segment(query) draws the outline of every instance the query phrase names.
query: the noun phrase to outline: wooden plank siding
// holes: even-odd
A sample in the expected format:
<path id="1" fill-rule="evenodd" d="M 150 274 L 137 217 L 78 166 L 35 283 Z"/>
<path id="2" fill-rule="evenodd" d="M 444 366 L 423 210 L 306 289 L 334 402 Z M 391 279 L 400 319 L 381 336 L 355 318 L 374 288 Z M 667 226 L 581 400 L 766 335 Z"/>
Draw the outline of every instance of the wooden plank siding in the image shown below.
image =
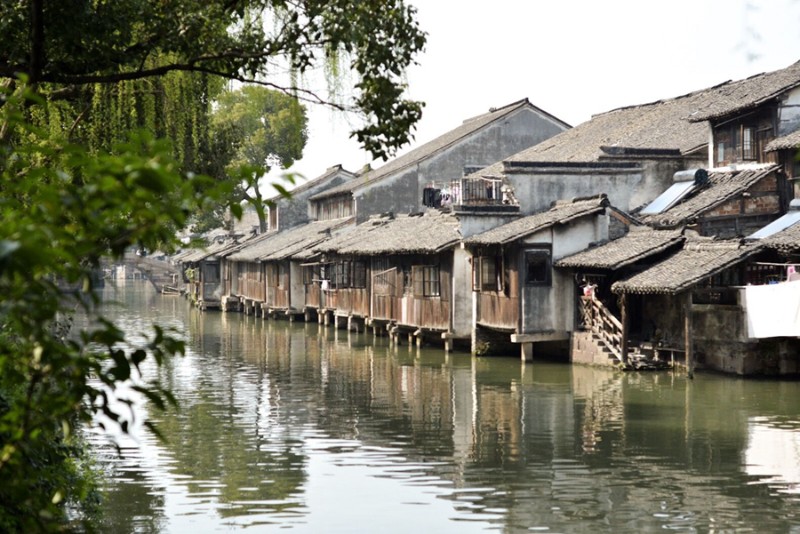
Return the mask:
<path id="1" fill-rule="evenodd" d="M 518 330 L 520 319 L 520 276 L 519 267 L 520 257 L 518 252 L 503 252 L 496 248 L 490 248 L 473 257 L 473 291 L 477 291 L 477 313 L 476 320 L 480 325 L 507 330 Z"/>
<path id="2" fill-rule="evenodd" d="M 722 166 L 738 163 L 754 162 L 763 163 L 777 163 L 777 154 L 773 152 L 766 152 L 765 147 L 774 137 L 777 130 L 776 118 L 776 110 L 766 107 L 732 121 L 727 121 L 722 124 L 714 126 L 713 131 L 714 143 L 712 147 L 715 165 Z"/>
<path id="3" fill-rule="evenodd" d="M 307 265 L 303 267 L 303 279 L 304 291 L 303 308 L 319 310 L 324 308 L 323 295 L 321 284 L 321 264 L 314 264 L 312 265 Z"/>
<path id="4" fill-rule="evenodd" d="M 369 305 L 369 293 L 367 288 L 340 288 L 325 291 L 325 308 L 334 309 L 338 315 L 354 315 L 364 317 L 369 317 L 370 306 Z"/>
<path id="5" fill-rule="evenodd" d="M 412 326 L 425 329 L 438 330 L 449 330 L 451 304 L 449 300 L 441 297 L 427 297 L 405 296 L 400 300 L 400 316 L 397 321 L 398 324 L 406 326 Z"/>
<path id="6" fill-rule="evenodd" d="M 265 301 L 265 286 L 263 268 L 260 264 L 252 262 L 238 262 L 238 296 L 261 302 Z"/>
<path id="7" fill-rule="evenodd" d="M 452 304 L 451 292 L 452 252 L 434 255 L 397 256 L 382 260 L 381 267 L 391 266 L 371 276 L 372 295 L 370 308 L 373 319 L 383 320 L 405 326 L 425 329 L 446 331 L 450 329 Z"/>
<path id="8" fill-rule="evenodd" d="M 402 272 L 398 273 L 397 267 L 393 267 L 379 272 L 372 275 L 371 318 L 379 320 L 392 321 L 396 320 L 403 289 L 402 284 Z"/>
<path id="9" fill-rule="evenodd" d="M 517 329 L 519 321 L 519 312 L 520 300 L 516 297 L 508 297 L 502 294 L 487 292 L 479 292 L 477 306 L 477 322 L 483 326 L 505 329 Z"/>
<path id="10" fill-rule="evenodd" d="M 343 218 L 352 216 L 354 211 L 352 193 L 348 193 L 312 202 L 312 217 L 319 221 L 323 221 Z"/>
<path id="11" fill-rule="evenodd" d="M 201 296 L 202 301 L 219 301 L 220 297 L 221 284 L 220 273 L 220 265 L 218 261 L 202 261 L 200 264 Z"/>
<path id="12" fill-rule="evenodd" d="M 288 309 L 290 306 L 290 292 L 289 269 L 288 261 L 268 262 L 265 267 L 266 275 L 266 298 L 264 301 L 269 308 L 282 309 Z"/>

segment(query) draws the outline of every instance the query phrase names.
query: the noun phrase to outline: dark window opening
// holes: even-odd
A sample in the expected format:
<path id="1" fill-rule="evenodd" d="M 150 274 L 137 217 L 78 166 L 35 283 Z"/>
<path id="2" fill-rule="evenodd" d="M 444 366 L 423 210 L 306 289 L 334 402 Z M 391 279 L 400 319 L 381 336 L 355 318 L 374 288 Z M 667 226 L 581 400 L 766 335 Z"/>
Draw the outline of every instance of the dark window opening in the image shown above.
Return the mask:
<path id="1" fill-rule="evenodd" d="M 549 249 L 536 249 L 525 251 L 525 275 L 526 285 L 548 286 L 551 284 L 551 255 Z"/>

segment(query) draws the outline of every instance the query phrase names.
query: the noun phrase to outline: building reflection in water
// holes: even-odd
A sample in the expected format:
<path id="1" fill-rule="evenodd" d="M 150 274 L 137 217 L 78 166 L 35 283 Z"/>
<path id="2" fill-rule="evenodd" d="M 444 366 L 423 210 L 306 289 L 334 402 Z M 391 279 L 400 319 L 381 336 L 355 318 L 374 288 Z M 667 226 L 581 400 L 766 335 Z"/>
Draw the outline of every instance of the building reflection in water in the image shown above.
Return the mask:
<path id="1" fill-rule="evenodd" d="M 389 343 L 388 339 L 339 331 L 316 324 L 258 319 L 237 314 L 198 313 L 179 299 L 138 297 L 118 317 L 132 329 L 152 319 L 183 326 L 189 349 L 186 357 L 152 370 L 179 398 L 181 410 L 160 414 L 150 411 L 169 441 L 164 445 L 146 439 L 138 457 L 158 459 L 136 465 L 115 463 L 112 500 L 126 505 L 113 509 L 111 524 L 124 525 L 124 516 L 138 518 L 120 531 L 173 530 L 191 524 L 192 513 L 218 528 L 266 523 L 309 529 L 319 525 L 345 525 L 366 510 L 388 510 L 382 519 L 387 527 L 419 521 L 441 530 L 501 528 L 510 531 L 544 528 L 556 531 L 637 531 L 673 528 L 694 530 L 758 528 L 785 530 L 798 523 L 793 496 L 799 483 L 800 396 L 794 383 L 759 382 L 701 375 L 692 381 L 671 373 L 629 374 L 604 369 L 539 362 L 523 364 L 514 358 L 474 358 L 470 355 Z M 319 505 L 320 488 L 339 506 Z M 363 493 L 379 480 L 392 489 Z M 329 476 L 339 477 L 340 485 L 328 489 Z"/>

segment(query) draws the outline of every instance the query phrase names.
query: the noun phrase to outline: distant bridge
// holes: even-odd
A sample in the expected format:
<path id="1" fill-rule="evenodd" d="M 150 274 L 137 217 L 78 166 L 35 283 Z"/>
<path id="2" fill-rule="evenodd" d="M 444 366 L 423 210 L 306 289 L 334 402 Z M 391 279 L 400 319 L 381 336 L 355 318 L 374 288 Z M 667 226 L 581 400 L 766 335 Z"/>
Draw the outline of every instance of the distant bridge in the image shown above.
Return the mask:
<path id="1" fill-rule="evenodd" d="M 180 292 L 181 273 L 177 267 L 169 262 L 145 256 L 141 256 L 133 252 L 126 252 L 123 259 L 126 267 L 135 269 L 142 273 L 143 277 L 147 279 L 159 293 L 174 292 Z"/>

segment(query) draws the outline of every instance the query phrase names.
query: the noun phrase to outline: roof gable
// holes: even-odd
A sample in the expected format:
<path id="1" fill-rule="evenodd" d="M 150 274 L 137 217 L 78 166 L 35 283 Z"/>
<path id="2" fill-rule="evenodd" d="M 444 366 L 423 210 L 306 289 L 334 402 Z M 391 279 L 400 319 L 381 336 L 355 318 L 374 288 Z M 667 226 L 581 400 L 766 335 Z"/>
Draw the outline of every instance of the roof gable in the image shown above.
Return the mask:
<path id="1" fill-rule="evenodd" d="M 321 175 L 313 179 L 304 182 L 291 190 L 291 194 L 295 196 L 300 193 L 305 192 L 316 187 L 323 185 L 325 182 L 334 178 L 338 175 L 342 175 L 348 182 L 352 179 L 356 177 L 356 174 L 343 168 L 341 164 L 337 164 L 330 167 Z M 269 201 L 276 202 L 286 198 L 285 196 L 278 194 L 271 198 Z M 337 184 L 337 186 L 344 184 Z"/>
<path id="2" fill-rule="evenodd" d="M 327 190 L 311 197 L 312 201 L 341 194 L 347 194 L 361 187 L 367 186 L 377 182 L 404 169 L 427 159 L 476 132 L 492 124 L 507 118 L 523 109 L 530 109 L 569 129 L 569 125 L 531 104 L 526 98 L 499 108 L 493 108 L 487 113 L 465 120 L 461 125 L 434 139 L 390 161 L 378 168 L 367 172 L 356 179 L 349 182 Z"/>

